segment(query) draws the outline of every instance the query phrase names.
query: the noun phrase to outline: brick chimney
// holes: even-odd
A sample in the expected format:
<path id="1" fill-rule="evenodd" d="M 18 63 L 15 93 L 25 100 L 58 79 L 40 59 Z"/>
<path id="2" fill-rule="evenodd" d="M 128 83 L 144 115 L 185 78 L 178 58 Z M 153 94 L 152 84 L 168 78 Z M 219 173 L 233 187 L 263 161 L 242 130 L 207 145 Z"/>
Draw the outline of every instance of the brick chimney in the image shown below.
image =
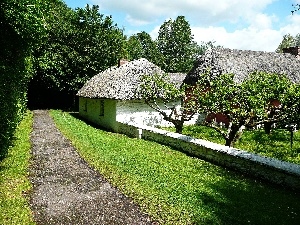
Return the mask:
<path id="1" fill-rule="evenodd" d="M 298 58 L 300 58 L 300 48 L 299 46 L 295 46 L 293 47 L 285 48 L 281 49 L 283 50 L 283 53 L 289 53 L 296 56 Z"/>
<path id="2" fill-rule="evenodd" d="M 118 63 L 118 67 L 119 67 L 127 63 L 128 62 L 130 61 L 126 59 L 119 59 Z"/>

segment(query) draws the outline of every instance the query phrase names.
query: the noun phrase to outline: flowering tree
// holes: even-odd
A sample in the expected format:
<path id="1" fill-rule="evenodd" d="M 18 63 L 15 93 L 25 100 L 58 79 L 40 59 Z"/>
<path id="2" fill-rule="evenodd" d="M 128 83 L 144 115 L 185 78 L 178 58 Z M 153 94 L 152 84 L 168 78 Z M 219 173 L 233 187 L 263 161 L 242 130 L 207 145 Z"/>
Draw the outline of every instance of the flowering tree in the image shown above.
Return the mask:
<path id="1" fill-rule="evenodd" d="M 240 138 L 245 128 L 252 128 L 262 124 L 271 124 L 275 122 L 281 122 L 290 123 L 296 120 L 299 115 L 300 89 L 299 85 L 293 83 L 283 75 L 274 74 L 262 72 L 256 72 L 249 75 L 249 77 L 241 83 L 236 83 L 233 78 L 233 74 L 225 74 L 213 79 L 204 74 L 198 82 L 197 87 L 193 90 L 193 95 L 197 96 L 198 103 L 198 107 L 197 111 L 211 116 L 209 120 L 204 121 L 204 125 L 208 126 L 213 128 L 221 134 L 225 140 L 227 146 L 233 146 L 236 141 Z M 228 121 L 224 128 L 220 126 L 218 119 L 215 115 L 221 113 Z"/>
<path id="2" fill-rule="evenodd" d="M 168 121 L 174 124 L 177 133 L 182 133 L 183 125 L 185 121 L 189 121 L 194 115 L 195 111 L 194 112 L 196 101 L 186 101 L 187 97 L 185 89 L 185 86 L 181 86 L 171 81 L 167 74 L 155 74 L 151 76 L 149 75 L 145 75 L 141 78 L 142 82 L 140 88 L 138 92 L 140 98 L 144 99 L 146 104 L 147 104 L 153 109 L 160 113 L 163 116 L 164 120 Z M 174 100 L 181 100 L 181 106 L 177 106 L 173 104 Z"/>

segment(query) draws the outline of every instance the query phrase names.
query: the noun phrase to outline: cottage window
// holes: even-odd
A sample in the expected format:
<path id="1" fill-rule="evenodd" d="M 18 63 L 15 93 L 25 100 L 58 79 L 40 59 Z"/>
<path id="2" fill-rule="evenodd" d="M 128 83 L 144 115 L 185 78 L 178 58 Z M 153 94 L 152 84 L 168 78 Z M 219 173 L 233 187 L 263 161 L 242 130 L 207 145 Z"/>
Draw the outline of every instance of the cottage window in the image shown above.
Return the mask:
<path id="1" fill-rule="evenodd" d="M 100 100 L 100 111 L 99 116 L 104 116 L 104 100 Z"/>
<path id="2" fill-rule="evenodd" d="M 87 112 L 87 99 L 85 99 L 83 107 L 83 111 L 86 112 Z"/>

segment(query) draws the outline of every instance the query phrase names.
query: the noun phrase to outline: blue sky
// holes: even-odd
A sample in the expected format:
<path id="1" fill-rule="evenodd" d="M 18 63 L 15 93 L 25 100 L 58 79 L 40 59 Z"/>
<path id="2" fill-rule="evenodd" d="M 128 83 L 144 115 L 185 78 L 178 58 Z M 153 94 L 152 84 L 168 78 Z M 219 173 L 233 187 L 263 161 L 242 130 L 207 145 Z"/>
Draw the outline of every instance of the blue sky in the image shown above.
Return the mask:
<path id="1" fill-rule="evenodd" d="M 180 15 L 185 16 L 191 26 L 194 38 L 199 44 L 202 42 L 213 41 L 217 44 L 225 47 L 237 49 L 267 51 L 275 51 L 282 39 L 283 35 L 288 34 L 297 35 L 300 31 L 300 12 L 291 15 L 291 10 L 293 10 L 292 4 L 300 3 L 300 0 L 200 0 L 149 0 L 145 1 L 139 0 L 65 0 L 65 2 L 70 8 L 83 7 L 87 4 L 100 6 L 100 13 L 107 15 L 112 15 L 113 20 L 120 28 L 124 28 L 124 32 L 127 36 L 141 31 L 145 31 L 151 35 L 154 40 L 157 36 L 160 25 L 166 20 L 175 18 Z"/>

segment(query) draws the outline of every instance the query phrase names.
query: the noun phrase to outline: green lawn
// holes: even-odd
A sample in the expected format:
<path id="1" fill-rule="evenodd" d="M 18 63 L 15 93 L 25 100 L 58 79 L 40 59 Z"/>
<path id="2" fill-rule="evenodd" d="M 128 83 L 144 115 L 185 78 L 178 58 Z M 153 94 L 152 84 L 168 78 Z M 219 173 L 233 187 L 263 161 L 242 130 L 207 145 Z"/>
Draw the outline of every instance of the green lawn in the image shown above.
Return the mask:
<path id="1" fill-rule="evenodd" d="M 24 119 L 21 123 L 16 131 L 15 136 L 14 145 L 8 151 L 7 157 L 0 161 L 0 224 L 7 225 L 9 224 L 14 225 L 18 224 L 25 225 L 34 224 L 32 216 L 25 193 L 29 191 L 31 187 L 31 185 L 28 179 L 28 170 L 30 155 L 30 134 L 32 127 L 32 113 L 28 111 Z"/>
<path id="2" fill-rule="evenodd" d="M 269 157 L 275 158 L 281 160 L 290 162 L 300 164 L 300 131 L 294 132 L 293 145 L 292 150 L 290 144 L 290 132 L 282 129 L 276 129 L 272 131 L 270 135 L 266 134 L 263 129 L 258 130 L 246 131 L 245 130 L 240 140 L 236 143 L 234 147 L 251 152 L 260 154 Z M 225 145 L 225 141 L 220 134 L 213 129 L 208 127 L 202 126 L 185 126 L 183 130 L 183 134 L 197 138 L 206 140 Z M 174 132 L 175 132 L 175 128 L 163 128 Z"/>
<path id="3" fill-rule="evenodd" d="M 190 157 L 169 147 L 152 142 L 127 137 L 123 135 L 107 132 L 93 127 L 67 113 L 52 110 L 51 114 L 60 129 L 72 142 L 82 156 L 96 169 L 125 194 L 133 198 L 133 200 L 141 205 L 142 209 L 162 224 L 251 224 L 270 224 L 274 225 L 293 224 L 299 224 L 300 218 L 300 194 L 285 189 L 260 182 L 199 159 Z"/>

